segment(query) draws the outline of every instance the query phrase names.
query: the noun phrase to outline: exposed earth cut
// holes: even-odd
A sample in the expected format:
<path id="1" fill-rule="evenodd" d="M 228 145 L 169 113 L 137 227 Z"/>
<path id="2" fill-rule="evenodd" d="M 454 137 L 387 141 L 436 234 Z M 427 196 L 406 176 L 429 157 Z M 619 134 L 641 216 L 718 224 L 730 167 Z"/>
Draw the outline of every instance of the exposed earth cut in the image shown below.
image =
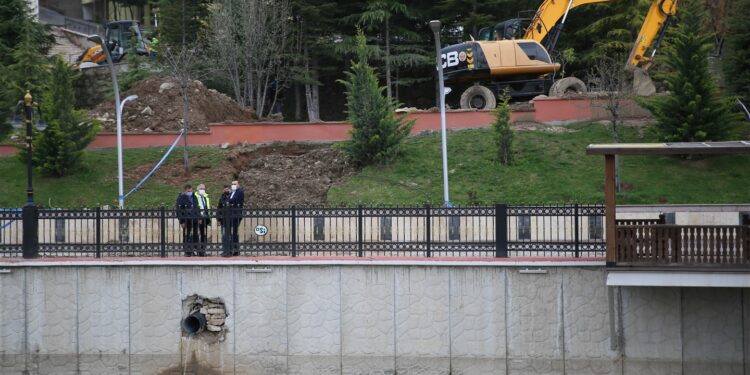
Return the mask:
<path id="1" fill-rule="evenodd" d="M 256 207 L 283 207 L 321 205 L 325 204 L 328 191 L 333 185 L 340 183 L 355 173 L 355 169 L 342 153 L 328 144 L 314 143 L 277 142 L 269 144 L 246 144 L 231 146 L 226 155 L 226 159 L 220 164 L 213 163 L 196 156 L 190 156 L 191 176 L 185 176 L 182 159 L 175 154 L 152 177 L 166 184 L 175 186 L 175 191 L 179 191 L 184 183 L 207 182 L 218 199 L 220 184 L 227 183 L 237 177 L 245 190 L 246 204 Z M 148 163 L 126 171 L 126 179 L 139 180 L 153 168 L 153 163 Z"/>

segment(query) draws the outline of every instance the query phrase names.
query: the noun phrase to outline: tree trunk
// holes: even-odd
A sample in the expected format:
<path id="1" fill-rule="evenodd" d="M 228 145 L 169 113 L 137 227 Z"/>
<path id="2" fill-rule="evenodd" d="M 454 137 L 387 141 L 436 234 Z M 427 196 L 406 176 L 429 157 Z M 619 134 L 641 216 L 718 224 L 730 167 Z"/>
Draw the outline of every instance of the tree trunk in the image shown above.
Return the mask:
<path id="1" fill-rule="evenodd" d="M 317 85 L 313 84 L 306 84 L 305 87 L 306 105 L 307 103 L 308 121 L 311 122 L 320 122 L 319 99 L 319 89 Z"/>
<path id="2" fill-rule="evenodd" d="M 295 84 L 294 88 L 295 94 L 295 108 L 294 117 L 296 121 L 301 121 L 302 115 L 302 95 L 301 91 L 300 84 Z"/>
<path id="3" fill-rule="evenodd" d="M 620 139 L 619 134 L 619 115 L 618 110 L 615 108 L 611 110 L 612 117 L 612 121 L 613 139 L 614 143 L 619 143 Z M 620 166 L 620 160 L 619 155 L 615 155 L 615 188 L 617 193 L 621 192 Z"/>
<path id="4" fill-rule="evenodd" d="M 386 66 L 386 91 L 388 99 L 392 98 L 391 77 L 391 69 L 390 46 L 389 18 L 387 15 L 385 18 L 385 32 L 386 62 L 385 60 Z"/>
<path id="5" fill-rule="evenodd" d="M 319 100 L 319 89 L 317 83 L 305 83 L 305 92 L 306 104 L 308 115 L 308 122 L 316 122 L 320 121 Z M 305 66 L 305 77 L 312 77 L 315 82 L 317 82 L 317 70 L 311 70 L 308 57 L 308 52 L 307 47 L 304 48 Z"/>

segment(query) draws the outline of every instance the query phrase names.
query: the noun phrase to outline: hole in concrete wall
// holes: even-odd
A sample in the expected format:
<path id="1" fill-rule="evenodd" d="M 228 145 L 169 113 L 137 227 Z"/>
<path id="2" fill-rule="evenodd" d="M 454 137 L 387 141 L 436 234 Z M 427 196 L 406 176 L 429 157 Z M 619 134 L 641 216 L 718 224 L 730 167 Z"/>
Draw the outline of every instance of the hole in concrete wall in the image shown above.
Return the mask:
<path id="1" fill-rule="evenodd" d="M 181 322 L 181 326 L 183 337 L 189 336 L 193 339 L 198 339 L 208 343 L 224 341 L 226 330 L 225 320 L 228 315 L 224 301 L 220 298 L 209 298 L 195 294 L 187 297 L 182 301 L 183 315 Z"/>

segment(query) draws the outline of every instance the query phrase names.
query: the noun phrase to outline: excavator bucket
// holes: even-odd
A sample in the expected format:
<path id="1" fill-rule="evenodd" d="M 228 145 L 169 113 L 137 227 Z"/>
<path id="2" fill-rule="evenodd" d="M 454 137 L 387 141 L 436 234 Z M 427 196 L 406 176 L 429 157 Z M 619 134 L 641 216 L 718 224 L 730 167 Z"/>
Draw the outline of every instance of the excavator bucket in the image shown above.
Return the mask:
<path id="1" fill-rule="evenodd" d="M 656 92 L 656 88 L 648 72 L 638 66 L 633 69 L 633 91 L 635 95 L 640 96 L 653 96 Z"/>

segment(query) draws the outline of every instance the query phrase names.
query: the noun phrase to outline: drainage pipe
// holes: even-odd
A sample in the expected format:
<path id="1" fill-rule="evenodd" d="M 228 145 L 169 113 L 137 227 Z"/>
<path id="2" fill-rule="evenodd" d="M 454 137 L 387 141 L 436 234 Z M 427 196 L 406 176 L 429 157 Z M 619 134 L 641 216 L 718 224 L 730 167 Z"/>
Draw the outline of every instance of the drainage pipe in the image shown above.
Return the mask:
<path id="1" fill-rule="evenodd" d="M 198 333 L 204 330 L 206 326 L 206 319 L 205 315 L 199 312 L 195 312 L 183 319 L 181 323 L 182 329 L 189 335 L 193 335 Z"/>

